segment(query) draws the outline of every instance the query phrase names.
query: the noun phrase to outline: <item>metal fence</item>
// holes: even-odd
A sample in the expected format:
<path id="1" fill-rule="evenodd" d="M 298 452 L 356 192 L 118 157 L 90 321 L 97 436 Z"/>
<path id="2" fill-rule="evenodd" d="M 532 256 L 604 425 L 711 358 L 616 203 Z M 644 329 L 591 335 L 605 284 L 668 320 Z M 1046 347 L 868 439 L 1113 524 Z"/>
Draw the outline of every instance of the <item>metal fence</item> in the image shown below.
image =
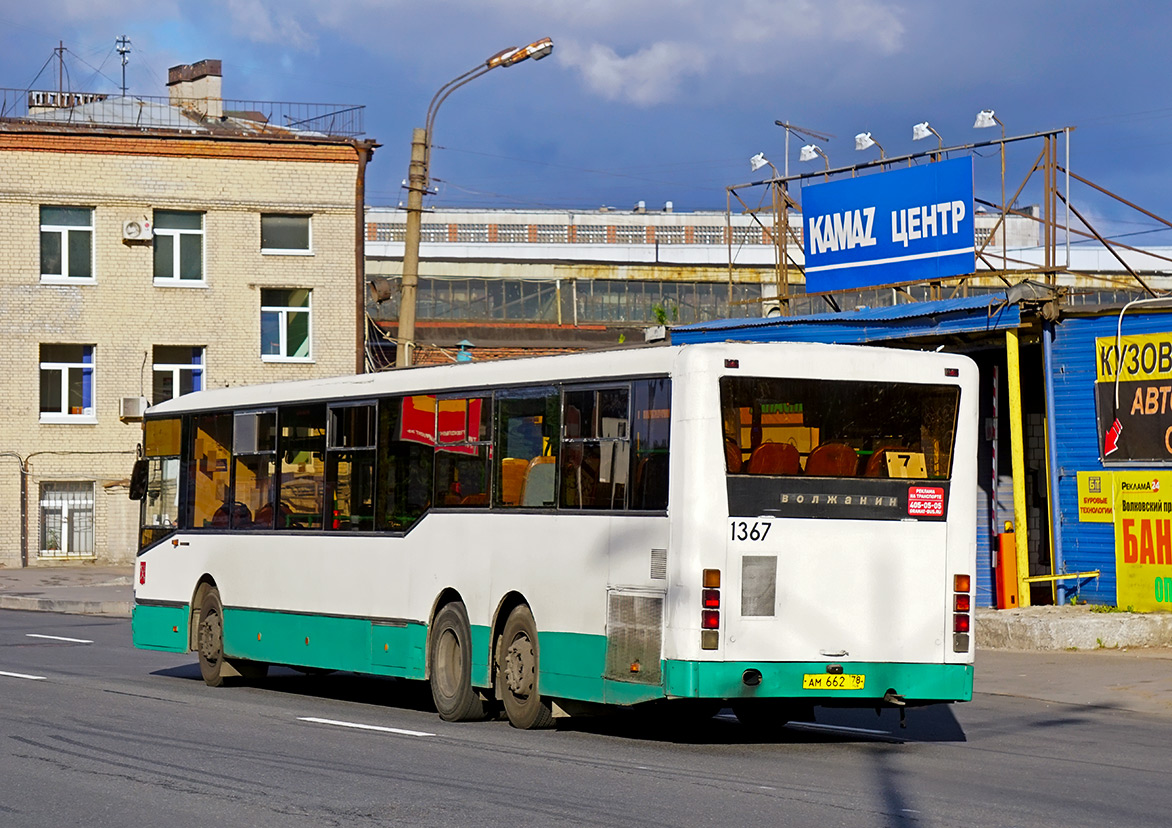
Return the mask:
<path id="1" fill-rule="evenodd" d="M 25 120 L 64 125 L 112 126 L 146 129 L 207 130 L 263 133 L 268 131 L 337 137 L 357 137 L 364 133 L 364 107 L 359 105 L 263 101 L 213 98 L 174 99 L 168 96 L 121 96 L 115 93 L 48 92 L 0 88 L 0 119 Z"/>

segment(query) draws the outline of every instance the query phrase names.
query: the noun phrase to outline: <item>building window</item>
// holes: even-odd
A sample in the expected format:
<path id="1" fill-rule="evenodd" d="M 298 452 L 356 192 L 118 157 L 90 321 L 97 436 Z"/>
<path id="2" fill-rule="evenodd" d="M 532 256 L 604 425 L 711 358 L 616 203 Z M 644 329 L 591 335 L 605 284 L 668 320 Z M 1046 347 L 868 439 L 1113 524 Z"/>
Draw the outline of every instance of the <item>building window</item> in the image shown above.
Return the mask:
<path id="1" fill-rule="evenodd" d="M 261 347 L 262 359 L 266 361 L 310 361 L 311 313 L 311 289 L 261 289 Z"/>
<path id="2" fill-rule="evenodd" d="M 154 215 L 154 277 L 157 284 L 179 284 L 202 283 L 204 279 L 204 213 L 194 212 L 155 210 Z"/>
<path id="3" fill-rule="evenodd" d="M 311 224 L 309 215 L 261 214 L 261 252 L 265 254 L 282 254 L 303 255 L 312 253 L 311 240 Z"/>
<path id="4" fill-rule="evenodd" d="M 83 421 L 96 422 L 93 398 L 94 345 L 40 344 L 40 421 L 44 423 L 61 423 Z"/>
<path id="5" fill-rule="evenodd" d="M 94 530 L 93 526 L 94 496 L 93 484 L 89 482 L 54 482 L 42 484 L 40 490 L 40 558 L 57 558 L 94 557 Z"/>
<path id="6" fill-rule="evenodd" d="M 93 209 L 85 207 L 71 207 L 41 206 L 40 214 L 41 277 L 46 280 L 73 279 L 92 279 L 94 275 L 93 262 Z"/>
<path id="7" fill-rule="evenodd" d="M 155 345 L 153 349 L 153 382 L 152 403 L 157 404 L 181 395 L 201 390 L 203 386 L 204 354 L 204 346 L 165 346 Z"/>

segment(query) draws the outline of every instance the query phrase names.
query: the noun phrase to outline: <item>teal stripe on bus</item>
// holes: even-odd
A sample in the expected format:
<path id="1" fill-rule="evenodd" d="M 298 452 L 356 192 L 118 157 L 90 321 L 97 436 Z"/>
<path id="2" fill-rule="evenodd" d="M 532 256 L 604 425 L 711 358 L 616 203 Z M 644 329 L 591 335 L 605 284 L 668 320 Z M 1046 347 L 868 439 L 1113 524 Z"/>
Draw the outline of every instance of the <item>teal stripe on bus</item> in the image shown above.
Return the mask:
<path id="1" fill-rule="evenodd" d="M 804 674 L 826 674 L 826 662 L 807 663 L 791 662 L 721 662 L 665 661 L 666 690 L 668 697 L 737 699 L 747 698 L 880 699 L 890 688 L 909 701 L 971 701 L 973 684 L 973 666 L 969 664 L 894 663 L 878 662 L 842 662 L 843 673 L 865 675 L 863 690 L 806 690 L 802 687 Z M 747 669 L 755 669 L 761 672 L 761 682 L 755 687 L 745 686 L 742 676 Z"/>
<path id="2" fill-rule="evenodd" d="M 133 645 L 138 648 L 183 653 L 189 651 L 188 626 L 190 615 L 190 607 L 186 605 L 178 606 L 162 606 L 137 603 L 133 606 L 131 623 Z"/>

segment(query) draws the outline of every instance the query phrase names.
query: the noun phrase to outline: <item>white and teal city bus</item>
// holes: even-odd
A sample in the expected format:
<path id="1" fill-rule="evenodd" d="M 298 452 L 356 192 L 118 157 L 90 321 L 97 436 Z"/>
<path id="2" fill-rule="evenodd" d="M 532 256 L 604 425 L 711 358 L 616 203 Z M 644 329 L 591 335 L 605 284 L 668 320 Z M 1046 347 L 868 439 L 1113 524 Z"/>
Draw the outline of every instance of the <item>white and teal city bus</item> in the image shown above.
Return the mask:
<path id="1" fill-rule="evenodd" d="M 134 644 L 142 648 L 196 653 L 206 683 L 263 676 L 270 664 L 428 680 L 439 714 L 448 721 L 481 718 L 502 707 L 515 727 L 530 728 L 596 704 L 626 706 L 665 700 L 703 700 L 711 710 L 727 704 L 743 719 L 775 723 L 809 715 L 814 705 L 901 706 L 971 699 L 974 657 L 970 625 L 975 549 L 977 370 L 965 356 L 851 346 L 714 343 L 451 365 L 323 380 L 199 391 L 154 406 L 145 414 L 143 454 L 131 490 L 143 500 L 133 619 Z"/>

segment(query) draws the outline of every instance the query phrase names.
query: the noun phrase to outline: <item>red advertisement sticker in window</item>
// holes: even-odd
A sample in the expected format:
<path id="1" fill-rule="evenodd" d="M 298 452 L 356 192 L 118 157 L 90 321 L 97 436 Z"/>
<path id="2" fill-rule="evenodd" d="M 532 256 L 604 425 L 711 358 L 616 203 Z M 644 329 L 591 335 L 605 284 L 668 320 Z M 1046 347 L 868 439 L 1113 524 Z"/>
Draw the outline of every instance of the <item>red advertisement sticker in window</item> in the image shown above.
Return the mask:
<path id="1" fill-rule="evenodd" d="M 915 517 L 942 517 L 944 513 L 944 504 L 945 492 L 942 487 L 914 486 L 908 489 L 908 515 Z"/>

